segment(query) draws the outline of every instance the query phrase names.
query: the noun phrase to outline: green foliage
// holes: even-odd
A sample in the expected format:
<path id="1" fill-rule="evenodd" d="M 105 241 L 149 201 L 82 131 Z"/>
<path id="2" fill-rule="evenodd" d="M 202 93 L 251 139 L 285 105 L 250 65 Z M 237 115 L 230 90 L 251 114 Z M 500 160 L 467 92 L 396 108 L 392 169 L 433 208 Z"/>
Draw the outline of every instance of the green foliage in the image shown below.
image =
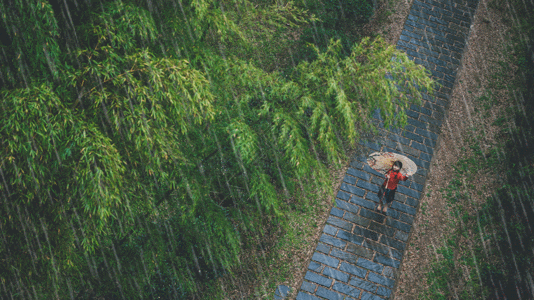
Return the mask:
<path id="1" fill-rule="evenodd" d="M 69 298 L 68 285 L 80 294 L 75 297 L 134 298 L 141 292 L 150 297 L 200 293 L 198 286 L 238 267 L 240 254 L 254 234 L 264 235 L 266 228 L 280 224 L 287 227 L 287 199 L 295 197 L 304 201 L 295 206 L 304 210 L 323 193 L 333 194 L 327 167 L 346 158 L 343 144 L 357 142 L 362 134 L 375 129 L 369 120 L 372 111 L 379 107 L 386 125 L 406 125 L 405 110 L 410 103 L 421 103 L 421 92 L 416 86 L 426 88 L 431 95 L 433 83 L 422 68 L 379 38 L 355 43 L 343 54 L 341 41 L 330 39 L 323 52 L 313 46 L 317 59 L 297 63 L 289 78 L 276 71 L 268 72 L 248 52 L 219 54 L 219 44 L 245 50 L 280 38 L 284 24 L 300 28 L 307 23 L 308 12 L 288 4 L 254 8 L 246 1 L 236 8 L 211 1 L 195 0 L 179 8 L 167 2 L 147 6 L 136 1 L 110 2 L 83 13 L 88 22 L 75 29 L 80 38 L 80 47 L 64 50 L 50 44 L 49 56 L 63 60 L 44 59 L 36 49 L 20 55 L 27 62 L 33 54 L 33 69 L 43 72 L 27 74 L 28 83 L 8 86 L 0 90 L 2 101 L 0 134 L 3 142 L 0 157 L 3 201 L 0 228 L 2 233 L 0 279 L 7 286 L 34 284 L 41 298 Z M 18 9 L 21 19 L 3 18 L 4 22 L 14 26 L 40 12 L 43 19 L 31 27 L 18 27 L 37 44 L 48 39 L 58 16 L 51 14 L 47 2 L 26 10 Z M 31 45 L 18 40 L 6 49 L 12 52 Z M 255 16 L 268 23 L 254 36 Z M 389 73 L 401 86 L 400 90 L 383 76 Z M 150 10 L 160 10 L 162 18 L 154 18 Z M 243 11 L 250 12 L 250 19 L 239 19 Z M 8 61 L 13 71 L 19 60 Z M 54 82 L 44 73 L 51 68 Z M 133 281 L 140 287 L 131 289 Z"/>

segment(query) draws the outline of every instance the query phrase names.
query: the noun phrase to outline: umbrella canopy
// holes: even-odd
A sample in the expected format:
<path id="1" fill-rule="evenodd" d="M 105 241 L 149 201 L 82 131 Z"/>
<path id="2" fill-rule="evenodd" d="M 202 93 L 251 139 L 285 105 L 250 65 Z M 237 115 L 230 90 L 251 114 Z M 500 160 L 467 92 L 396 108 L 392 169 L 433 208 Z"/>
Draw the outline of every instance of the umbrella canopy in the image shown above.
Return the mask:
<path id="1" fill-rule="evenodd" d="M 410 159 L 406 156 L 390 152 L 373 152 L 367 160 L 369 166 L 376 171 L 380 173 L 384 174 L 391 169 L 395 161 L 402 161 L 402 169 L 399 171 L 404 175 L 412 175 L 416 173 L 417 167 L 415 163 Z"/>

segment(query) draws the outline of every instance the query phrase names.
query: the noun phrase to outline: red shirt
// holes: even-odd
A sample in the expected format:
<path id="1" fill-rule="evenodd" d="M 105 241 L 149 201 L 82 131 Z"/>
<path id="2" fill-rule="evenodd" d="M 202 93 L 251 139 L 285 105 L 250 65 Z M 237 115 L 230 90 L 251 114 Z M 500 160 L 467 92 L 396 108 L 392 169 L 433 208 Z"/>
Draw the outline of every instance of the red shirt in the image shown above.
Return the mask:
<path id="1" fill-rule="evenodd" d="M 390 174 L 389 183 L 387 177 L 382 185 L 386 185 L 387 181 L 388 182 L 388 186 L 385 188 L 392 190 L 396 189 L 397 187 L 397 185 L 400 180 L 405 181 L 409 178 L 408 177 L 404 175 L 403 175 L 398 171 L 389 170 L 386 174 Z"/>

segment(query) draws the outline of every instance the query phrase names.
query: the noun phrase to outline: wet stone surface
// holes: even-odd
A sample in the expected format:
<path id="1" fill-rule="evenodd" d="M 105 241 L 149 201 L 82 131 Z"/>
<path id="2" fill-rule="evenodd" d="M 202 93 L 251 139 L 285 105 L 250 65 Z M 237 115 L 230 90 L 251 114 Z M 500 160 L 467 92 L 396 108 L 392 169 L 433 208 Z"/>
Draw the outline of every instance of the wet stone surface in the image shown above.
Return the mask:
<path id="1" fill-rule="evenodd" d="M 421 198 L 433 153 L 439 136 L 440 128 L 449 108 L 449 100 L 469 33 L 469 28 L 478 5 L 478 0 L 414 0 L 397 45 L 397 49 L 405 51 L 410 59 L 428 69 L 434 79 L 443 85 L 436 88 L 435 98 L 424 94 L 422 106 L 412 105 L 408 114 L 408 126 L 403 130 L 393 128 L 389 131 L 382 129 L 385 134 L 381 140 L 359 142 L 368 149 L 368 154 L 379 151 L 388 151 L 407 156 L 417 164 L 418 172 L 406 182 L 399 184 L 394 200 L 385 216 L 374 209 L 378 199 L 376 194 L 384 178 L 365 163 L 366 157 L 359 155 L 353 159 L 340 188 L 336 193 L 336 207 L 332 208 L 323 236 L 312 257 L 305 277 L 297 295 L 296 300 L 315 299 L 388 299 L 392 297 L 404 251 Z M 377 109 L 373 115 L 379 127 L 384 128 Z"/>

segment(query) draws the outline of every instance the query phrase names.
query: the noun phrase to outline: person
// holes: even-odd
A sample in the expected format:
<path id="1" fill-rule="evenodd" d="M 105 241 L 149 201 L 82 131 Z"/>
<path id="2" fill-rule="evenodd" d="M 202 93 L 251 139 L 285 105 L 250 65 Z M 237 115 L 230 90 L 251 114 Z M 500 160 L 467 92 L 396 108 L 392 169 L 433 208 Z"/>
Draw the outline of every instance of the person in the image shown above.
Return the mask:
<path id="1" fill-rule="evenodd" d="M 386 172 L 386 179 L 382 185 L 378 193 L 379 201 L 377 208 L 378 211 L 386 215 L 387 209 L 394 199 L 395 193 L 397 189 L 397 185 L 400 180 L 406 181 L 410 175 L 406 176 L 400 173 L 400 169 L 402 168 L 402 161 L 395 161 L 391 169 Z M 385 198 L 385 203 L 382 202 L 383 198 Z"/>

